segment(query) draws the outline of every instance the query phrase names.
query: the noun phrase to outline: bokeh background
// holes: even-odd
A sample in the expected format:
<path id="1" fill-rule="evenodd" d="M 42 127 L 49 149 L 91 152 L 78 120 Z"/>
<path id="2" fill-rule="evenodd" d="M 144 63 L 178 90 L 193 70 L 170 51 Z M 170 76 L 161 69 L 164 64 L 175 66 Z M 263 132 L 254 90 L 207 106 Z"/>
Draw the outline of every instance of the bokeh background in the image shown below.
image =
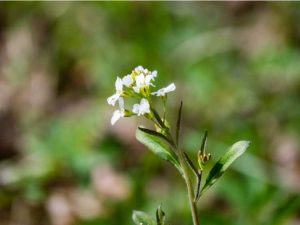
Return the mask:
<path id="1" fill-rule="evenodd" d="M 151 70 L 158 70 L 157 86 L 161 87 L 172 82 L 176 82 L 177 90 L 169 96 L 167 115 L 174 121 L 180 100 L 184 100 L 183 128 L 182 138 L 184 148 L 192 155 L 197 153 L 205 128 L 209 131 L 208 151 L 212 153 L 214 161 L 234 142 L 243 139 L 252 140 L 250 150 L 233 165 L 228 173 L 223 176 L 201 201 L 199 211 L 203 225 L 227 224 L 232 225 L 300 225 L 300 22 L 300 3 L 282 2 L 105 2 L 37 2 L 33 3 L 1 2 L 0 7 L 0 225 L 131 225 L 131 210 L 143 210 L 154 216 L 156 207 L 161 203 L 170 225 L 190 225 L 191 221 L 185 187 L 177 171 L 168 164 L 163 162 L 137 142 L 134 135 L 138 124 L 145 124 L 145 120 L 135 118 L 123 119 L 114 126 L 109 125 L 113 108 L 107 105 L 106 98 L 113 94 L 115 77 L 126 75 L 136 66 L 141 65 Z"/>

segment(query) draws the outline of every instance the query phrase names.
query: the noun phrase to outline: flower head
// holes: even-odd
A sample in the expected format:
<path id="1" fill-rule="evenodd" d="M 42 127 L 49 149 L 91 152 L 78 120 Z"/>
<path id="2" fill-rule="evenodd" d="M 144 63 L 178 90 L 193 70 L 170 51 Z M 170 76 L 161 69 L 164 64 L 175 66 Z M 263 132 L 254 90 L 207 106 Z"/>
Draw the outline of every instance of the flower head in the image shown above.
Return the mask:
<path id="1" fill-rule="evenodd" d="M 155 92 L 152 92 L 151 88 L 155 87 L 154 82 L 157 75 L 157 71 L 151 71 L 141 66 L 137 66 L 130 74 L 126 75 L 122 78 L 118 77 L 115 82 L 115 94 L 106 99 L 109 105 L 115 106 L 116 102 L 119 101 L 119 109 L 114 111 L 111 120 L 111 124 L 114 125 L 120 118 L 124 117 L 128 117 L 134 115 L 140 116 L 144 115 L 148 118 L 153 118 L 153 113 L 150 104 L 152 96 L 164 96 L 168 93 L 175 90 L 176 88 L 174 83 Z M 132 98 L 137 100 L 140 102 L 133 104 L 132 109 L 125 109 L 124 102 L 125 98 Z"/>

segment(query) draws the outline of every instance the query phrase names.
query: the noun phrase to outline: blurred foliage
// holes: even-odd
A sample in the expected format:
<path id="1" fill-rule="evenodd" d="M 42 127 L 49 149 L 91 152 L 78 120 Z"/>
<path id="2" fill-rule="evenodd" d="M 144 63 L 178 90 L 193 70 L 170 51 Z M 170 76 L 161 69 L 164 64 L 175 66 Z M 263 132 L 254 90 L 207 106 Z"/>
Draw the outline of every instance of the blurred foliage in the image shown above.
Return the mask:
<path id="1" fill-rule="evenodd" d="M 174 81 L 177 86 L 176 94 L 171 94 L 168 112 L 173 118 L 181 98 L 184 102 L 183 117 L 183 146 L 191 154 L 197 154 L 205 128 L 209 130 L 208 149 L 216 160 L 236 140 L 245 139 L 253 141 L 250 149 L 202 200 L 199 214 L 204 225 L 215 224 L 245 225 L 262 224 L 300 224 L 300 151 L 300 63 L 300 4 L 295 2 L 104 2 L 23 2 L 0 2 L 0 218 L 1 224 L 41 225 L 45 224 L 62 225 L 76 224 L 89 225 L 132 225 L 131 214 L 133 210 L 140 209 L 154 216 L 156 207 L 162 203 L 166 216 L 166 223 L 174 225 L 191 224 L 186 193 L 177 171 L 161 161 L 134 139 L 136 125 L 145 122 L 125 119 L 112 128 L 109 122 L 112 110 L 106 105 L 106 98 L 113 93 L 114 81 L 117 75 L 125 75 L 140 64 L 151 70 L 159 70 L 158 85 Z"/>

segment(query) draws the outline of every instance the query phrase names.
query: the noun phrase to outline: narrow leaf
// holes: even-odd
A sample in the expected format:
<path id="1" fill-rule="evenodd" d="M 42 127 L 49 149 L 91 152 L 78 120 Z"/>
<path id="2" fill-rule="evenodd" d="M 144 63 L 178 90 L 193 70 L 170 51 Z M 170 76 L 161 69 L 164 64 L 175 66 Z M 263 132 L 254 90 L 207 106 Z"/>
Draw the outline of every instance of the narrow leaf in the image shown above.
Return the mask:
<path id="1" fill-rule="evenodd" d="M 149 134 L 163 139 L 168 142 L 171 146 L 174 146 L 174 143 L 170 140 L 164 135 L 160 133 L 153 130 L 148 129 L 141 127 L 139 127 L 137 128 L 144 132 Z"/>
<path id="2" fill-rule="evenodd" d="M 165 124 L 164 123 L 159 115 L 156 111 L 155 109 L 151 108 L 151 110 L 153 113 L 155 118 L 159 124 L 162 128 L 166 128 Z"/>
<path id="3" fill-rule="evenodd" d="M 210 171 L 208 175 L 204 186 L 202 189 L 201 194 L 205 191 L 216 182 L 216 181 L 233 162 L 246 151 L 250 143 L 249 141 L 239 141 L 232 145 L 228 151 L 219 159 Z"/>
<path id="4" fill-rule="evenodd" d="M 198 171 L 193 163 L 186 152 L 182 152 L 184 153 L 184 156 L 185 160 L 191 169 L 194 173 L 196 177 L 197 180 L 196 187 L 194 202 L 198 201 L 198 200 L 200 196 L 200 192 L 202 173 L 201 171 Z"/>
<path id="5" fill-rule="evenodd" d="M 196 168 L 193 163 L 189 157 L 186 152 L 183 152 L 185 161 L 186 161 L 190 168 L 194 173 L 196 177 L 198 176 L 198 172 Z"/>
<path id="6" fill-rule="evenodd" d="M 206 129 L 204 136 L 202 140 L 201 149 L 200 147 L 200 152 L 203 154 L 205 151 L 207 140 L 208 131 Z"/>
<path id="7" fill-rule="evenodd" d="M 144 212 L 140 211 L 133 211 L 132 218 L 136 225 L 141 225 L 139 224 L 148 225 L 156 225 L 156 223 L 154 219 L 150 216 Z"/>
<path id="8" fill-rule="evenodd" d="M 176 130 L 176 145 L 179 146 L 179 139 L 181 124 L 181 120 L 182 110 L 183 102 L 181 101 L 180 107 L 178 113 L 177 121 Z"/>
<path id="9" fill-rule="evenodd" d="M 155 154 L 161 158 L 169 162 L 175 166 L 179 171 L 182 174 L 181 166 L 180 165 L 177 155 L 171 150 L 157 137 L 153 135 L 143 131 L 141 129 L 137 129 L 136 133 L 136 137 L 138 141 L 145 145 L 147 147 Z"/>
<path id="10" fill-rule="evenodd" d="M 201 193 L 201 187 L 202 175 L 202 171 L 201 171 L 197 174 L 199 174 L 197 177 L 197 181 L 196 192 L 194 202 L 197 202 L 199 200 Z"/>

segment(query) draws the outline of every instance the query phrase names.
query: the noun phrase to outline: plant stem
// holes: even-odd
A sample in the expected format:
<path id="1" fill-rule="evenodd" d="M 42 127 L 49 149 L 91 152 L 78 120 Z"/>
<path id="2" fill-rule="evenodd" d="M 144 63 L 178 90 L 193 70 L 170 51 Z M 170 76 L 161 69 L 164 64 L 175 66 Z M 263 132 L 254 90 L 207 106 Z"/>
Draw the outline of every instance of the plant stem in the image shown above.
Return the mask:
<path id="1" fill-rule="evenodd" d="M 195 197 L 194 190 L 191 179 L 189 173 L 189 169 L 184 158 L 184 154 L 182 150 L 180 149 L 179 145 L 179 141 L 174 142 L 174 140 L 168 128 L 164 131 L 166 131 L 166 138 L 170 140 L 171 146 L 177 154 L 181 165 L 183 174 L 182 174 L 186 184 L 188 193 L 189 203 L 191 211 L 193 223 L 193 225 L 200 225 L 200 223 L 197 211 L 197 206 L 195 200 L 194 202 Z M 158 122 L 158 124 L 162 129 L 164 128 Z M 152 111 L 154 114 L 157 112 L 152 109 Z"/>
<path id="2" fill-rule="evenodd" d="M 189 203 L 191 211 L 193 223 L 193 225 L 200 225 L 200 223 L 197 211 L 197 206 L 195 200 L 194 202 L 195 197 L 194 199 L 195 193 L 194 195 L 194 190 L 190 176 L 188 170 L 189 172 L 189 169 L 184 158 L 184 154 L 180 147 L 176 144 L 175 143 L 173 138 L 168 129 L 167 132 L 167 138 L 173 143 L 172 147 L 176 153 L 177 153 L 180 164 L 181 165 L 183 174 L 182 174 L 186 184 L 188 193 Z"/>
<path id="3" fill-rule="evenodd" d="M 184 179 L 187 187 L 189 202 L 190 207 L 193 221 L 193 225 L 200 225 L 199 216 L 198 218 L 197 210 L 197 206 L 195 201 L 194 200 L 194 191 L 190 177 L 188 172 L 188 168 L 184 159 L 183 153 L 180 149 L 178 152 L 178 154 L 179 160 L 182 167 Z"/>

